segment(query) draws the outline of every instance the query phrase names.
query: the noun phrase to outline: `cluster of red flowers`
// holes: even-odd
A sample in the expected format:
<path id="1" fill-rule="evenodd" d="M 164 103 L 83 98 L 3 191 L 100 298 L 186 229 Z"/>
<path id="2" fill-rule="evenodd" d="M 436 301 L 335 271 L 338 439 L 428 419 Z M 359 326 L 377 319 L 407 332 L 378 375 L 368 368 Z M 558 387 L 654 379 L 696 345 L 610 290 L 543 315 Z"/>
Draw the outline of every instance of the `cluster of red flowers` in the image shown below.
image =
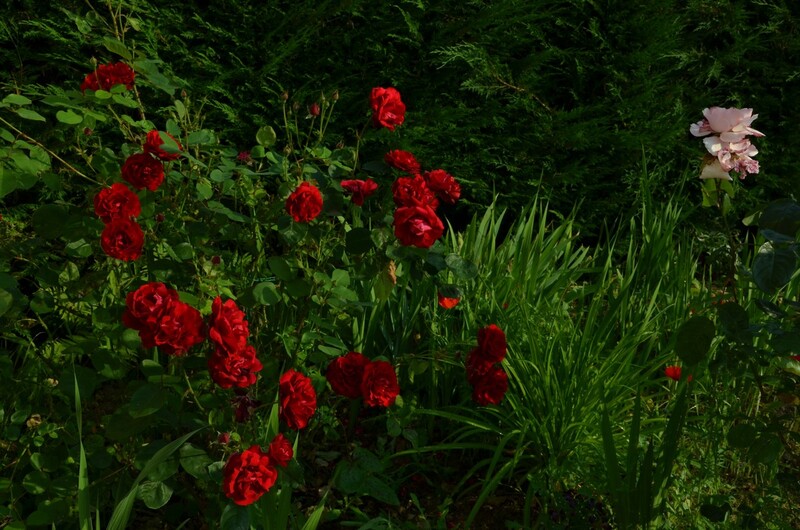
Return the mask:
<path id="1" fill-rule="evenodd" d="M 266 453 L 257 445 L 253 445 L 244 451 L 231 456 L 223 469 L 223 491 L 236 505 L 247 506 L 255 502 L 275 484 L 278 474 L 277 467 L 286 467 L 293 456 L 292 444 L 280 432 L 271 442 Z"/>
<path id="2" fill-rule="evenodd" d="M 129 65 L 120 62 L 99 65 L 95 71 L 86 75 L 80 87 L 82 92 L 88 89 L 94 91 L 101 90 L 110 90 L 113 86 L 121 84 L 125 86 L 127 90 L 131 90 L 134 84 L 135 74 L 134 70 Z"/>
<path id="3" fill-rule="evenodd" d="M 253 385 L 256 380 L 256 373 L 262 369 L 262 365 L 256 356 L 255 348 L 247 343 L 249 336 L 249 326 L 244 314 L 237 306 L 234 300 L 227 300 L 224 304 L 219 296 L 213 301 L 212 308 L 211 323 L 209 327 L 209 339 L 216 345 L 215 350 L 208 360 L 208 367 L 212 380 L 224 389 L 234 387 L 243 388 Z"/>
<path id="4" fill-rule="evenodd" d="M 178 158 L 183 148 L 179 141 L 169 134 L 157 130 L 153 130 L 148 133 L 143 148 L 143 152 L 130 155 L 124 163 L 121 170 L 123 179 L 127 181 L 139 190 L 146 188 L 151 191 L 155 191 L 163 182 L 165 173 L 162 161 L 170 161 Z M 166 137 L 168 142 L 173 145 L 165 151 L 164 147 L 166 143 L 162 135 Z"/>
<path id="5" fill-rule="evenodd" d="M 508 376 L 499 364 L 505 357 L 507 349 L 506 337 L 503 331 L 492 323 L 478 331 L 478 346 L 471 351 L 466 361 L 466 368 L 467 380 L 473 387 L 473 400 L 480 405 L 499 404 L 502 400 L 508 388 Z"/>
<path id="6" fill-rule="evenodd" d="M 141 205 L 138 196 L 122 183 L 114 183 L 111 187 L 101 190 L 94 198 L 95 213 L 106 225 L 101 235 L 101 246 L 106 254 L 114 258 L 126 261 L 135 260 L 140 257 L 144 241 L 144 235 L 142 229 L 133 219 L 139 216 L 141 212 Z"/>
<path id="7" fill-rule="evenodd" d="M 385 155 L 384 159 L 387 164 L 405 174 L 393 182 L 392 191 L 394 201 L 397 206 L 394 216 L 395 235 L 403 245 L 429 248 L 444 233 L 444 225 L 435 212 L 440 203 L 453 204 L 460 198 L 460 186 L 453 176 L 441 169 L 422 172 L 421 166 L 412 153 L 401 150 L 392 150 Z M 371 96 L 371 104 L 373 111 L 373 123 L 384 126 L 391 130 L 403 123 L 405 115 L 405 107 L 397 90 L 391 87 L 386 89 L 378 87 L 373 89 Z"/>
<path id="8" fill-rule="evenodd" d="M 326 377 L 334 392 L 340 395 L 353 399 L 362 398 L 367 406 L 389 407 L 394 403 L 400 391 L 394 367 L 388 362 L 380 360 L 372 361 L 360 353 L 352 351 L 333 360 L 329 365 L 326 373 Z"/>
<path id="9" fill-rule="evenodd" d="M 126 309 L 121 320 L 127 327 L 138 330 L 143 346 L 147 348 L 158 347 L 170 355 L 182 355 L 194 346 L 205 340 L 205 328 L 201 314 L 194 308 L 178 299 L 178 292 L 159 282 L 150 282 L 129 293 L 126 298 Z"/>

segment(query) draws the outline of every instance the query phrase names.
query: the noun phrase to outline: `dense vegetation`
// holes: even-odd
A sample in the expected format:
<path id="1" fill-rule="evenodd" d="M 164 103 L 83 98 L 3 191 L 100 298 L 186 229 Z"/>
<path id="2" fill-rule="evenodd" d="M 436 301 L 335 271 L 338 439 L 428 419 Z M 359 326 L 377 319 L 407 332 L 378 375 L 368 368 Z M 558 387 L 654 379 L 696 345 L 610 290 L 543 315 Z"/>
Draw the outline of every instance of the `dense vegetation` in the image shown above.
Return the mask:
<path id="1" fill-rule="evenodd" d="M 796 528 L 800 523 L 800 423 L 800 210 L 793 147 L 800 142 L 797 108 L 800 4 L 787 0 L 665 0 L 657 2 L 555 0 L 241 1 L 158 3 L 141 0 L 8 0 L 0 12 L 0 162 L 0 528 L 222 528 L 229 530 L 300 528 Z M 688 131 L 709 106 L 755 108 L 761 171 L 740 181 L 698 180 L 704 144 Z M 383 155 L 394 149 L 411 150 L 425 170 L 444 168 L 460 185 L 436 192 L 437 206 L 399 203 L 394 185 L 404 176 Z M 331 378 L 331 367 L 352 350 L 400 386 L 346 395 Z M 147 288 L 170 294 L 167 306 L 195 323 L 170 338 L 147 334 L 158 322 L 135 313 L 131 294 Z M 232 468 L 286 435 L 292 448 L 258 468 L 273 477 L 267 492 L 231 491 Z M 144 233 L 141 246 L 105 237 L 110 225 L 94 197 L 114 183 L 131 196 L 125 229 Z M 218 320 L 223 299 L 248 321 L 247 348 L 225 357 Z M 376 119 L 374 87 L 398 87 L 407 111 L 396 129 Z M 316 397 L 309 423 L 286 415 L 284 377 L 295 369 L 301 390 Z M 96 66 L 120 61 L 136 69 L 136 82 L 79 90 Z M 421 208 L 434 235 L 397 230 L 402 208 Z M 490 334 L 504 335 L 502 353 L 480 370 L 470 366 Z M 162 181 L 140 183 L 131 159 L 163 171 Z M 235 357 L 241 372 L 235 384 L 220 380 L 219 364 Z M 358 201 L 353 191 L 373 179 L 380 185 Z"/>

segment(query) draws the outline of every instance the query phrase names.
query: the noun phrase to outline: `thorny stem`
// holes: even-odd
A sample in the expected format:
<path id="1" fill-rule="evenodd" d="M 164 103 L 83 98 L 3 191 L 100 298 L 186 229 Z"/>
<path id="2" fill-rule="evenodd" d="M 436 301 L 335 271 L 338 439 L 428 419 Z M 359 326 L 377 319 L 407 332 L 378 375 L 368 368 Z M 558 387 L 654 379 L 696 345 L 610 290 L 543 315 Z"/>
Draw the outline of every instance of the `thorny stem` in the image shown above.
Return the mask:
<path id="1" fill-rule="evenodd" d="M 734 302 L 738 303 L 736 279 L 736 272 L 737 250 L 735 236 L 729 224 L 724 207 L 724 196 L 721 187 L 721 183 L 718 179 L 716 182 L 717 196 L 717 206 L 719 210 L 728 239 L 730 251 L 730 262 L 728 276 Z"/>
<path id="2" fill-rule="evenodd" d="M 28 141 L 36 145 L 44 150 L 52 157 L 59 161 L 70 170 L 81 177 L 97 185 L 101 185 L 100 182 L 86 175 L 77 169 L 54 152 L 36 140 L 15 127 L 3 118 L 0 116 L 0 121 L 13 130 Z"/>

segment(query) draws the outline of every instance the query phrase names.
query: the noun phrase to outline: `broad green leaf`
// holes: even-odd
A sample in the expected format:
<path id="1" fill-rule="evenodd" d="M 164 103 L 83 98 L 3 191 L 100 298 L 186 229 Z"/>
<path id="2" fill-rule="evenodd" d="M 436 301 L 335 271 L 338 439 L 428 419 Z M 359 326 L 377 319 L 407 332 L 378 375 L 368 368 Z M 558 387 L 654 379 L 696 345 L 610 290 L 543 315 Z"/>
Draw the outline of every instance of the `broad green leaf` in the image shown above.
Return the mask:
<path id="1" fill-rule="evenodd" d="M 162 482 L 158 481 L 158 482 L 147 481 L 140 484 L 138 490 L 138 496 L 149 509 L 158 509 L 164 506 L 171 498 L 173 491 L 172 489 Z"/>
<path id="2" fill-rule="evenodd" d="M 132 108 L 134 109 L 139 107 L 138 102 L 133 99 L 130 95 L 117 94 L 113 94 L 112 99 L 115 103 L 119 104 L 128 108 Z"/>
<path id="3" fill-rule="evenodd" d="M 35 111 L 29 109 L 21 108 L 16 110 L 16 112 L 20 117 L 28 120 L 39 121 L 46 121 L 45 117 Z"/>
<path id="4" fill-rule="evenodd" d="M 2 101 L 3 103 L 17 105 L 22 106 L 31 104 L 33 102 L 28 98 L 18 94 L 8 94 Z"/>
<path id="5" fill-rule="evenodd" d="M 457 254 L 450 254 L 445 257 L 445 262 L 447 266 L 455 275 L 457 277 L 464 280 L 472 279 L 478 275 L 478 269 L 475 264 L 463 259 L 462 257 Z"/>
<path id="6" fill-rule="evenodd" d="M 395 506 L 399 506 L 400 502 L 395 491 L 385 482 L 380 479 L 376 476 L 370 476 L 365 481 L 366 493 L 378 500 L 384 503 Z"/>
<path id="7" fill-rule="evenodd" d="M 56 117 L 59 122 L 71 125 L 79 124 L 83 121 L 83 117 L 79 115 L 69 108 L 67 111 L 60 110 L 56 112 Z"/>
<path id="8" fill-rule="evenodd" d="M 103 44 L 105 48 L 109 51 L 118 55 L 128 60 L 132 59 L 130 52 L 124 44 L 114 38 L 108 37 L 103 38 Z"/>
<path id="9" fill-rule="evenodd" d="M 253 297 L 259 304 L 266 305 L 272 305 L 281 301 L 281 296 L 278 292 L 275 285 L 270 282 L 259 282 L 253 289 Z"/>
<path id="10" fill-rule="evenodd" d="M 175 100 L 174 103 L 175 108 L 178 115 L 180 119 L 183 119 L 186 115 L 186 108 L 184 104 L 179 100 Z"/>
<path id="11" fill-rule="evenodd" d="M 800 204 L 790 199 L 780 199 L 766 206 L 759 217 L 758 221 L 758 225 L 761 230 L 768 229 L 794 238 L 800 228 Z"/>
<path id="12" fill-rule="evenodd" d="M 250 530 L 250 514 L 248 508 L 243 506 L 239 506 L 233 503 L 229 503 L 222 512 L 220 523 L 220 530 Z"/>
<path id="13" fill-rule="evenodd" d="M 211 186 L 209 182 L 204 179 L 200 179 L 195 186 L 198 199 L 202 200 L 206 200 L 210 199 L 213 195 L 213 191 Z"/>
<path id="14" fill-rule="evenodd" d="M 29 473 L 23 478 L 22 483 L 23 487 L 31 494 L 38 495 L 45 492 L 48 488 L 50 484 L 50 479 L 46 472 L 36 470 Z"/>
<path id="15" fill-rule="evenodd" d="M 150 415 L 158 411 L 165 405 L 166 395 L 161 386 L 150 384 L 145 384 L 134 393 L 131 399 L 129 413 L 132 418 L 139 418 Z"/>
<path id="16" fill-rule="evenodd" d="M 297 276 L 292 271 L 287 261 L 283 257 L 277 256 L 271 256 L 267 261 L 270 271 L 279 279 L 283 281 L 288 281 L 293 279 Z"/>
<path id="17" fill-rule="evenodd" d="M 708 352 L 715 334 L 715 327 L 712 321 L 706 317 L 700 316 L 694 316 L 680 327 L 678 331 L 675 349 L 682 361 L 688 365 L 697 365 L 704 359 Z"/>
<path id="18" fill-rule="evenodd" d="M 242 214 L 235 212 L 221 203 L 217 201 L 208 201 L 208 208 L 214 212 L 219 213 L 225 215 L 229 219 L 233 221 L 240 222 L 248 222 L 250 219 Z"/>
<path id="19" fill-rule="evenodd" d="M 207 129 L 202 129 L 202 130 L 191 132 L 188 136 L 187 141 L 189 145 L 210 145 L 216 143 L 216 138 L 213 132 Z"/>
<path id="20" fill-rule="evenodd" d="M 794 251 L 790 248 L 781 247 L 775 248 L 772 243 L 768 242 L 762 245 L 757 254 L 754 260 L 752 271 L 754 280 L 759 289 L 770 294 L 787 284 L 796 270 L 797 266 L 797 260 Z"/>
<path id="21" fill-rule="evenodd" d="M 734 340 L 743 340 L 749 336 L 749 318 L 747 312 L 738 304 L 734 302 L 728 302 L 718 306 L 719 323 L 725 335 Z"/>
<path id="22" fill-rule="evenodd" d="M 277 136 L 274 130 L 271 126 L 264 126 L 258 130 L 256 136 L 256 140 L 258 144 L 265 147 L 269 147 L 275 144 L 277 140 Z"/>
<path id="23" fill-rule="evenodd" d="M 750 449 L 750 458 L 754 463 L 769 464 L 777 460 L 783 449 L 783 445 L 779 437 L 773 433 L 764 433 L 756 439 Z"/>
<path id="24" fill-rule="evenodd" d="M 180 448 L 180 464 L 183 469 L 195 478 L 205 480 L 209 480 L 208 467 L 213 461 L 204 450 L 191 444 L 187 443 Z"/>
<path id="25" fill-rule="evenodd" d="M 4 315 L 11 307 L 13 304 L 13 295 L 4 289 L 0 289 L 0 316 Z"/>

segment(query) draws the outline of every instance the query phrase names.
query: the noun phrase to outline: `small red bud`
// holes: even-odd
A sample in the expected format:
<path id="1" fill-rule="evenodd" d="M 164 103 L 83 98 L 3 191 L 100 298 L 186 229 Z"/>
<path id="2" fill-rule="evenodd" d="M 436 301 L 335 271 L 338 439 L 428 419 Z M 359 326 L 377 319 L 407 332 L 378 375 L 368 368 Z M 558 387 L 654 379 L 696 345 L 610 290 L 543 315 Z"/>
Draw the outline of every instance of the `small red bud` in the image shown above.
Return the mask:
<path id="1" fill-rule="evenodd" d="M 220 256 L 216 255 L 211 258 L 211 263 L 214 265 L 219 265 L 221 261 L 221 260 Z"/>
<path id="2" fill-rule="evenodd" d="M 93 130 L 90 128 L 87 127 L 83 129 L 83 134 L 87 136 L 89 136 L 93 134 Z"/>
<path id="3" fill-rule="evenodd" d="M 164 221 L 165 219 L 164 215 L 160 213 L 158 213 L 155 218 L 156 222 L 160 223 Z"/>
<path id="4" fill-rule="evenodd" d="M 230 441 L 230 434 L 227 432 L 223 432 L 225 433 L 220 433 L 218 437 L 218 442 L 223 445 L 227 445 Z"/>
<path id="5" fill-rule="evenodd" d="M 309 106 L 309 114 L 312 116 L 316 117 L 320 115 L 320 105 L 316 102 L 315 102 Z"/>

